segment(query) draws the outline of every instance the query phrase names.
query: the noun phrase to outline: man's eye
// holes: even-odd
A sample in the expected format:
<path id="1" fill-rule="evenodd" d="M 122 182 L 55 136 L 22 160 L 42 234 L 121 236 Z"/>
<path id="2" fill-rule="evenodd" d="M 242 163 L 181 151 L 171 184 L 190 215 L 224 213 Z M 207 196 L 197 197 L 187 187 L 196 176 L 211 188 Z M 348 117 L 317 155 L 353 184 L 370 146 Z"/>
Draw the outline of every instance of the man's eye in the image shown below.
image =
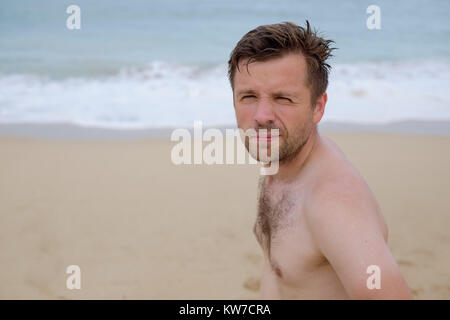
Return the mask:
<path id="1" fill-rule="evenodd" d="M 247 95 L 248 96 L 244 96 L 242 99 L 250 98 L 254 98 L 256 96 L 252 95 Z"/>
<path id="2" fill-rule="evenodd" d="M 291 99 L 284 97 L 278 97 L 277 99 L 285 100 L 291 102 Z"/>

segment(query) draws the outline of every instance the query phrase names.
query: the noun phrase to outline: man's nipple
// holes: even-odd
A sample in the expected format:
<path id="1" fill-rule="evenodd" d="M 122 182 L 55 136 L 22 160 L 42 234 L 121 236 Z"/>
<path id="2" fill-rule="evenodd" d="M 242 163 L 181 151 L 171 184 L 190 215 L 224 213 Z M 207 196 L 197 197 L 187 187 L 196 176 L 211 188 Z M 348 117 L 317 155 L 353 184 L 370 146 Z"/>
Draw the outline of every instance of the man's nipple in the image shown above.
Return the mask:
<path id="1" fill-rule="evenodd" d="M 282 278 L 282 273 L 280 268 L 279 267 L 275 267 L 275 270 L 274 270 L 278 277 Z"/>
<path id="2" fill-rule="evenodd" d="M 282 273 L 280 268 L 276 263 L 272 262 L 271 265 L 272 265 L 272 269 L 277 276 L 281 278 L 282 278 Z"/>

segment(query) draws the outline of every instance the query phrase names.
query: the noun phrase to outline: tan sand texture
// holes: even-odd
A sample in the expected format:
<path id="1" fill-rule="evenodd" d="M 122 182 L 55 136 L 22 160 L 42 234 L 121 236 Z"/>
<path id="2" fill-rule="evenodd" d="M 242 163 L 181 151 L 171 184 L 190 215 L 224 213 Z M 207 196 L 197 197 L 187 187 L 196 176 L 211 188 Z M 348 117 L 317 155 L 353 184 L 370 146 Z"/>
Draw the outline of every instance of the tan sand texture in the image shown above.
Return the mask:
<path id="1" fill-rule="evenodd" d="M 0 137 L 0 299 L 258 299 L 259 276 L 262 265 L 262 254 L 252 233 L 256 212 L 258 165 L 174 165 L 170 158 L 171 148 L 177 143 L 164 139 L 146 139 L 130 141 L 63 141 Z M 389 245 L 415 297 L 421 299 L 450 299 L 450 137 L 427 136 L 374 133 L 324 133 L 337 143 L 366 179 L 378 199 L 389 226 Z M 66 289 L 66 267 L 73 264 L 81 267 L 81 290 Z"/>

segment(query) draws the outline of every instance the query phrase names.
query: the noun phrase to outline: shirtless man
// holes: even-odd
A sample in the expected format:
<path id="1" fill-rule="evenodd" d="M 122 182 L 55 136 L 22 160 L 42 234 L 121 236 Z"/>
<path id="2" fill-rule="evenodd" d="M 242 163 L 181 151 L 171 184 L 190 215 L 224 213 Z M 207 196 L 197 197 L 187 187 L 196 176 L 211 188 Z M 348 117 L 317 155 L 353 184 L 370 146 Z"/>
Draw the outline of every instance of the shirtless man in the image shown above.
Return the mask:
<path id="1" fill-rule="evenodd" d="M 263 298 L 274 299 L 411 299 L 411 294 L 387 245 L 388 228 L 376 200 L 368 185 L 337 146 L 329 139 L 319 134 L 317 127 L 324 113 L 327 97 L 328 71 L 330 67 L 326 62 L 333 49 L 329 47 L 331 40 L 324 40 L 307 24 L 305 28 L 288 23 L 261 26 L 249 32 L 240 40 L 231 54 L 229 62 L 229 77 L 233 91 L 233 98 L 238 127 L 244 130 L 279 129 L 279 136 L 257 136 L 258 149 L 265 145 L 270 155 L 270 144 L 277 138 L 279 145 L 278 161 L 279 167 L 277 174 L 264 176 L 260 181 L 260 192 L 258 212 L 254 232 L 265 256 L 260 290 Z M 368 284 L 368 266 L 379 267 L 380 288 L 374 288 Z"/>

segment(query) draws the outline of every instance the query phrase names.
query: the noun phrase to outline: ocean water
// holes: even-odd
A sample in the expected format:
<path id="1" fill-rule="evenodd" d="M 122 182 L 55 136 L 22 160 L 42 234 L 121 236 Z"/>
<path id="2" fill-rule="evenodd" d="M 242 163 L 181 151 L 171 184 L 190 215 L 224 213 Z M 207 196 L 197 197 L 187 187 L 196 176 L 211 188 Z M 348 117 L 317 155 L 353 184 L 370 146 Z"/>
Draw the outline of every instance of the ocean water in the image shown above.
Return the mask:
<path id="1" fill-rule="evenodd" d="M 200 1 L 86 0 L 71 1 L 59 0 L 1 0 L 0 5 L 0 123 L 52 123 L 65 122 L 94 127 L 125 128 L 182 127 L 193 125 L 194 120 L 202 120 L 206 126 L 232 126 L 235 122 L 231 90 L 227 77 L 227 60 L 232 49 L 244 34 L 258 25 L 288 21 L 303 25 L 306 18 L 326 37 L 334 40 L 338 49 L 330 62 L 332 68 L 328 93 L 329 99 L 323 121 L 340 121 L 358 123 L 386 123 L 402 120 L 450 120 L 450 0 L 340 1 L 285 0 L 279 1 L 257 0 Z M 376 3 L 381 9 L 381 30 L 368 30 L 366 26 L 366 7 Z M 81 30 L 66 29 L 66 7 L 76 3 L 81 9 Z"/>

